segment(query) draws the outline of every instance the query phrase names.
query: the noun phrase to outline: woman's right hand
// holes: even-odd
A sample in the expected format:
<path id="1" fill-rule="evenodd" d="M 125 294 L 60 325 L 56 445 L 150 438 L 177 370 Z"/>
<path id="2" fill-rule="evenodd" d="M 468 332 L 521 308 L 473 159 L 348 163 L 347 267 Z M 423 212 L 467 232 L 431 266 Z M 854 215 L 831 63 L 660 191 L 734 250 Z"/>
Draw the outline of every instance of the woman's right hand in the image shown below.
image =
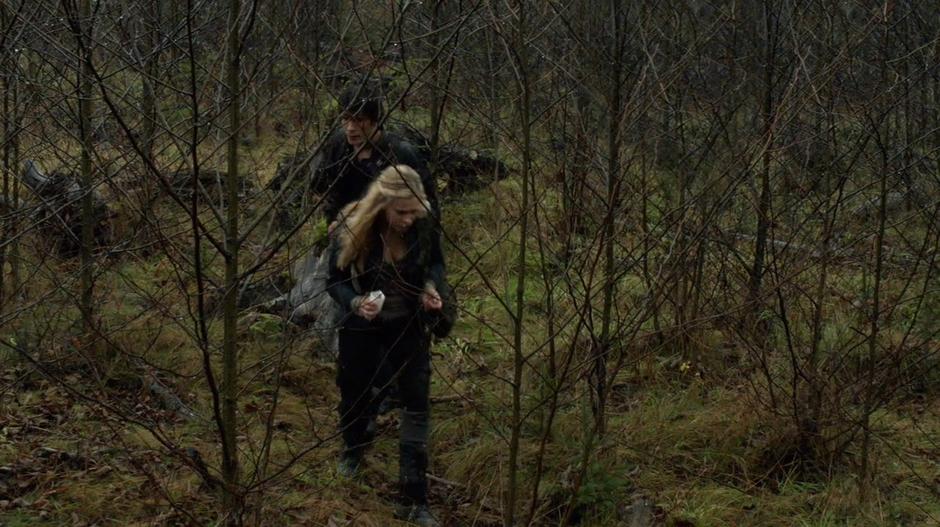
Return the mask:
<path id="1" fill-rule="evenodd" d="M 355 307 L 355 311 L 357 315 L 367 320 L 373 320 L 379 313 L 379 307 L 375 302 L 367 300 L 365 296 L 358 296 L 352 301 Z"/>

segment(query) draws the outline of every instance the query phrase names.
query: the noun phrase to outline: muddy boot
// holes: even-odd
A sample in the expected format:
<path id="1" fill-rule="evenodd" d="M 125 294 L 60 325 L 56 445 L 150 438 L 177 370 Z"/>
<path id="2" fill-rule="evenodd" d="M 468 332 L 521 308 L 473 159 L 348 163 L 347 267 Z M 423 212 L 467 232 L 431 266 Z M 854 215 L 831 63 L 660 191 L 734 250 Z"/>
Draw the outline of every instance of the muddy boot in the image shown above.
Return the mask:
<path id="1" fill-rule="evenodd" d="M 352 479 L 356 477 L 360 474 L 363 463 L 363 453 L 361 449 L 346 449 L 341 456 L 337 466 L 337 472 L 338 476 L 348 479 Z"/>
<path id="2" fill-rule="evenodd" d="M 403 506 L 399 510 L 399 515 L 404 519 L 420 525 L 436 526 L 438 524 L 430 514 L 427 507 L 428 497 L 428 487 L 426 474 L 428 463 L 427 443 L 429 434 L 429 413 L 408 411 L 403 409 L 400 413 L 400 428 L 399 459 L 401 498 Z"/>

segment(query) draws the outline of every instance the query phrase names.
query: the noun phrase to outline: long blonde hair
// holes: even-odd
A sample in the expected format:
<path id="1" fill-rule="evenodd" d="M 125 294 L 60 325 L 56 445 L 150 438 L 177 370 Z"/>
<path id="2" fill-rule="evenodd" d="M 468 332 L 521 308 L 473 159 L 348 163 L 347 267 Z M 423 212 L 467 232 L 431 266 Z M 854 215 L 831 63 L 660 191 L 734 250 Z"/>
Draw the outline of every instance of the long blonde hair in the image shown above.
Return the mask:
<path id="1" fill-rule="evenodd" d="M 419 175 L 411 166 L 402 164 L 386 167 L 370 185 L 362 198 L 345 206 L 341 212 L 338 238 L 341 245 L 337 263 L 340 269 L 345 269 L 354 261 L 360 270 L 364 268 L 364 261 L 373 241 L 372 230 L 377 218 L 391 202 L 397 199 L 417 198 L 422 204 L 418 217 L 424 217 L 431 208 Z"/>

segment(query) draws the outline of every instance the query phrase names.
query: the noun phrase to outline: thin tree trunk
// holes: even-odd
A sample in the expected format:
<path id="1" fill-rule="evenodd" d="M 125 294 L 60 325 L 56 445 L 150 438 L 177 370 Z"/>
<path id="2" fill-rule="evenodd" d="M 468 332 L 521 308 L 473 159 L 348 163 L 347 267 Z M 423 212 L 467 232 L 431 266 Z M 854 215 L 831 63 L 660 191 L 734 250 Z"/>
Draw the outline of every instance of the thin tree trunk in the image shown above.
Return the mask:
<path id="1" fill-rule="evenodd" d="M 593 358 L 593 370 L 596 405 L 594 409 L 594 417 L 598 435 L 603 436 L 606 428 L 605 418 L 607 370 L 607 358 L 611 348 L 610 336 L 611 332 L 613 304 L 616 298 L 615 265 L 615 247 L 614 230 L 619 198 L 620 176 L 620 144 L 622 84 L 621 80 L 623 68 L 623 29 L 622 4 L 616 0 L 612 0 L 609 5 L 612 33 L 608 52 L 613 65 L 610 75 L 610 86 L 608 112 L 608 164 L 606 178 L 606 190 L 607 212 L 603 225 L 604 261 L 604 287 L 602 305 L 601 334 Z"/>
<path id="2" fill-rule="evenodd" d="M 225 440 L 224 432 L 226 428 L 223 417 L 221 395 L 216 375 L 211 362 L 211 346 L 208 328 L 206 301 L 206 278 L 204 270 L 202 241 L 203 237 L 199 223 L 200 192 L 192 191 L 190 197 L 190 207 L 189 211 L 193 240 L 194 277 L 196 288 L 195 332 L 198 345 L 202 355 L 202 368 L 212 400 L 213 419 L 219 432 L 223 439 L 223 463 L 229 448 Z M 198 149 L 202 118 L 199 105 L 197 74 L 197 59 L 194 35 L 194 17 L 193 0 L 187 0 L 185 13 L 186 43 L 189 65 L 189 78 L 188 95 L 190 99 L 191 111 L 190 142 L 188 146 L 192 169 L 191 180 L 191 189 L 197 189 L 201 171 L 201 165 Z M 224 491 L 228 495 L 228 486 Z"/>
<path id="3" fill-rule="evenodd" d="M 653 246 L 653 241 L 651 237 L 649 208 L 650 196 L 650 164 L 655 164 L 656 154 L 654 147 L 655 143 L 647 143 L 645 136 L 640 145 L 640 165 L 641 169 L 640 180 L 640 222 L 643 244 L 641 263 L 645 286 L 650 296 L 650 301 L 653 307 L 652 314 L 653 327 L 657 340 L 660 344 L 664 342 L 661 324 L 661 311 L 659 299 L 660 292 L 658 285 L 654 282 L 650 268 Z M 644 128 L 650 129 L 648 116 L 644 114 Z M 654 148 L 652 161 L 647 158 L 647 152 Z"/>
<path id="4" fill-rule="evenodd" d="M 431 128 L 429 137 L 432 159 L 431 171 L 435 168 L 437 160 L 437 153 L 444 93 L 444 89 L 441 83 L 442 79 L 440 63 L 437 52 L 440 46 L 439 25 L 440 12 L 443 4 L 443 0 L 436 0 L 429 4 L 430 14 L 430 33 L 428 39 L 428 46 L 432 57 L 429 69 L 431 86 L 431 105 L 430 110 Z"/>
<path id="5" fill-rule="evenodd" d="M 241 505 L 238 490 L 238 461 L 236 437 L 237 419 L 237 372 L 238 368 L 237 327 L 238 261 L 239 251 L 238 220 L 239 206 L 239 163 L 238 154 L 240 127 L 240 40 L 239 36 L 240 0 L 230 0 L 229 7 L 227 65 L 226 81 L 228 85 L 229 121 L 227 152 L 225 253 L 225 292 L 223 300 L 223 326 L 224 330 L 222 356 L 223 366 L 222 399 L 223 478 L 226 488 L 225 499 L 229 525 L 235 525 L 239 523 Z"/>
<path id="6" fill-rule="evenodd" d="M 486 31 L 485 35 L 486 49 L 486 73 L 491 82 L 486 83 L 486 90 L 488 107 L 487 112 L 491 123 L 499 123 L 502 105 L 500 98 L 502 93 L 499 75 L 499 65 L 503 63 L 498 48 L 499 38 L 495 31 Z M 500 147 L 498 126 L 487 126 L 484 131 L 486 146 L 495 157 L 498 153 Z M 499 18 L 499 2 L 492 2 L 491 9 L 493 18 Z"/>
<path id="7" fill-rule="evenodd" d="M 81 61 L 79 75 L 79 109 L 81 152 L 80 164 L 82 197 L 81 202 L 81 236 L 80 307 L 86 335 L 91 335 L 95 327 L 95 310 L 93 294 L 94 283 L 93 254 L 95 221 L 93 196 L 94 188 L 92 161 L 92 115 L 93 109 L 92 96 L 92 37 L 91 0 L 81 0 L 80 11 L 80 21 L 76 26 L 79 52 Z"/>
<path id="8" fill-rule="evenodd" d="M 861 457 L 858 477 L 859 487 L 859 502 L 867 503 L 871 488 L 871 417 L 878 401 L 879 392 L 874 385 L 877 371 L 878 343 L 880 328 L 881 294 L 887 209 L 887 180 L 890 168 L 889 159 L 889 145 L 893 144 L 890 115 L 881 115 L 885 129 L 883 133 L 878 130 L 882 123 L 872 122 L 873 133 L 877 139 L 881 155 L 879 194 L 878 229 L 875 240 L 874 254 L 873 287 L 871 301 L 871 310 L 869 315 L 870 333 L 868 341 L 868 363 L 866 368 L 863 413 L 861 421 L 862 433 Z M 889 12 L 886 7 L 885 14 L 882 47 L 882 84 L 888 86 L 889 50 Z"/>
<path id="9" fill-rule="evenodd" d="M 444 66 L 440 62 L 440 53 L 434 53 L 434 65 L 431 70 L 433 91 L 431 113 L 431 122 L 432 126 L 430 135 L 431 157 L 431 170 L 435 170 L 439 162 L 439 148 L 441 140 L 441 130 L 445 108 L 450 90 L 450 85 L 455 65 L 455 55 L 451 54 L 447 62 L 446 71 L 442 71 Z M 446 3 L 442 0 L 438 0 L 434 6 L 432 16 L 432 50 L 436 51 L 439 47 L 439 33 L 441 9 Z M 459 17 L 462 13 L 462 3 L 458 2 Z M 455 35 L 456 40 L 460 35 Z"/>
<path id="10" fill-rule="evenodd" d="M 558 407 L 558 396 L 563 380 L 558 376 L 555 295 L 556 281 L 555 268 L 550 262 L 550 257 L 543 236 L 539 235 L 536 239 L 541 267 L 542 284 L 545 290 L 545 311 L 546 333 L 548 335 L 545 377 L 540 384 L 539 401 L 548 401 L 547 407 L 540 412 L 540 440 L 533 479 L 531 481 L 531 500 L 523 525 L 530 525 L 536 512 L 539 500 L 539 492 L 544 472 L 545 456 L 547 444 L 552 435 L 552 428 Z M 540 209 L 538 205 L 533 208 L 534 232 L 543 232 L 542 225 L 543 219 L 540 213 Z M 539 196 L 533 196 L 533 202 L 539 203 Z"/>
<path id="11" fill-rule="evenodd" d="M 515 295 L 515 312 L 513 316 L 513 352 L 512 417 L 507 485 L 504 506 L 504 526 L 509 527 L 514 526 L 517 494 L 518 462 L 522 423 L 522 376 L 525 363 L 523 344 L 525 304 L 526 256 L 528 230 L 530 147 L 531 136 L 530 123 L 530 91 L 526 47 L 526 2 L 522 0 L 518 2 L 517 23 L 514 45 L 519 88 L 521 92 L 518 105 L 520 131 L 522 135 L 522 160 L 521 173 L 522 183 L 519 228 L 519 248 L 517 258 L 517 281 Z"/>
<path id="12" fill-rule="evenodd" d="M 18 232 L 18 215 L 21 184 L 17 178 L 12 178 L 11 188 L 10 205 L 13 214 L 10 215 L 9 230 L 4 240 L 12 240 L 9 250 L 9 261 L 11 270 L 10 277 L 10 290 L 16 294 L 20 288 L 20 265 L 19 250 L 20 246 L 19 237 L 16 236 Z M 12 88 L 13 112 L 14 117 L 13 124 L 13 136 L 9 139 L 11 176 L 15 173 L 20 163 L 20 130 L 23 119 L 23 114 L 19 79 L 17 79 Z"/>
<path id="13" fill-rule="evenodd" d="M 156 80 L 159 74 L 160 38 L 160 28 L 162 23 L 161 10 L 161 2 L 157 0 L 150 0 L 149 4 L 150 24 L 145 52 L 147 56 L 144 69 L 142 106 L 143 120 L 143 147 L 144 153 L 152 163 L 155 137 L 156 131 L 157 107 Z"/>
<path id="14" fill-rule="evenodd" d="M 12 221 L 13 211 L 11 196 L 11 183 L 14 167 L 11 163 L 11 152 L 13 143 L 15 139 L 12 123 L 11 84 L 13 77 L 13 70 L 8 59 L 0 86 L 3 90 L 2 102 L 3 118 L 3 134 L 1 139 L 3 143 L 2 190 L 3 206 L 0 210 L 0 216 L 6 218 L 3 224 L 3 236 L 0 240 L 0 314 L 4 311 L 6 299 L 6 273 L 5 268 L 8 250 L 7 245 L 9 240 L 12 240 L 12 230 L 10 226 Z M 0 28 L 8 25 L 5 6 L 0 5 Z"/>
<path id="15" fill-rule="evenodd" d="M 771 202 L 770 176 L 771 154 L 773 143 L 774 99 L 773 95 L 774 72 L 776 53 L 776 33 L 774 15 L 774 6 L 771 0 L 764 1 L 765 41 L 764 86 L 763 113 L 761 176 L 761 188 L 758 200 L 756 233 L 753 265 L 751 271 L 749 290 L 749 303 L 756 308 L 759 303 L 765 262 L 766 245 L 769 228 L 769 213 Z M 758 309 L 749 309 L 748 313 L 755 313 Z"/>
<path id="16" fill-rule="evenodd" d="M 811 384 L 809 388 L 808 414 L 797 421 L 799 442 L 804 452 L 818 439 L 820 420 L 822 416 L 823 392 L 829 380 L 822 378 L 819 370 L 825 311 L 825 293 L 829 282 L 831 241 L 834 235 L 836 222 L 841 208 L 845 186 L 848 178 L 846 174 L 841 174 L 838 183 L 835 187 L 828 180 L 832 169 L 826 169 L 826 180 L 823 186 L 827 196 L 835 195 L 834 203 L 827 197 L 827 211 L 831 211 L 824 222 L 822 235 L 819 244 L 820 268 L 814 296 L 815 302 L 812 318 L 812 332 L 809 355 L 804 368 Z M 825 125 L 830 129 L 827 135 L 830 151 L 839 152 L 839 140 L 835 110 L 835 92 L 830 90 L 826 103 Z M 797 375 L 797 371 L 790 374 Z"/>
<path id="17" fill-rule="evenodd" d="M 686 285 L 689 281 L 689 238 L 687 222 L 689 221 L 689 186 L 690 178 L 686 171 L 680 169 L 677 175 L 678 187 L 678 208 L 679 220 L 677 224 L 678 229 L 675 256 L 676 260 L 674 277 L 671 286 L 673 299 L 675 303 L 674 312 L 674 324 L 677 335 L 677 346 L 683 359 L 688 358 L 690 349 L 689 338 L 686 334 L 687 306 Z M 675 100 L 672 106 L 670 116 L 675 118 L 675 128 L 681 153 L 687 151 L 685 131 L 685 121 L 682 110 L 684 103 L 684 95 L 680 90 L 675 96 Z M 677 155 L 674 146 L 667 155 Z M 667 130 L 670 125 L 667 121 Z"/>
<path id="18" fill-rule="evenodd" d="M 861 459 L 859 473 L 859 499 L 861 503 L 867 502 L 870 493 L 871 473 L 870 463 L 871 455 L 870 449 L 871 439 L 871 415 L 877 402 L 875 398 L 879 392 L 875 387 L 875 380 L 877 368 L 877 360 L 878 340 L 880 328 L 881 288 L 883 265 L 883 254 L 886 225 L 887 180 L 888 169 L 887 151 L 883 154 L 883 162 L 880 181 L 880 199 L 878 227 L 875 243 L 874 281 L 869 319 L 870 327 L 870 333 L 868 341 L 868 361 L 866 375 L 866 384 L 865 401 L 862 418 L 862 434 Z"/>

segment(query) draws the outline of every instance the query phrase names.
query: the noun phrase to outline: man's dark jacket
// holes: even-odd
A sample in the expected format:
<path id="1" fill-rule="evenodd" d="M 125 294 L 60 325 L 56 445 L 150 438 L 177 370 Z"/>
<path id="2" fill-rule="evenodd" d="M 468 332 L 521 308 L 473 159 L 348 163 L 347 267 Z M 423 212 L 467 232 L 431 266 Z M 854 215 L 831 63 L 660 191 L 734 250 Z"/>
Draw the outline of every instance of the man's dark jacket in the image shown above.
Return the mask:
<path id="1" fill-rule="evenodd" d="M 410 166 L 420 175 L 426 195 L 431 205 L 431 216 L 438 217 L 439 211 L 436 193 L 436 185 L 423 159 L 414 146 L 395 133 L 383 130 L 380 138 L 375 142 L 370 158 L 363 160 L 355 158 L 355 148 L 347 142 L 343 130 L 339 129 L 332 134 L 324 148 L 324 158 L 319 168 L 318 180 L 331 186 L 325 201 L 324 211 L 328 222 L 336 220 L 339 213 L 345 205 L 362 197 L 369 185 L 383 169 L 391 165 L 402 164 Z"/>

